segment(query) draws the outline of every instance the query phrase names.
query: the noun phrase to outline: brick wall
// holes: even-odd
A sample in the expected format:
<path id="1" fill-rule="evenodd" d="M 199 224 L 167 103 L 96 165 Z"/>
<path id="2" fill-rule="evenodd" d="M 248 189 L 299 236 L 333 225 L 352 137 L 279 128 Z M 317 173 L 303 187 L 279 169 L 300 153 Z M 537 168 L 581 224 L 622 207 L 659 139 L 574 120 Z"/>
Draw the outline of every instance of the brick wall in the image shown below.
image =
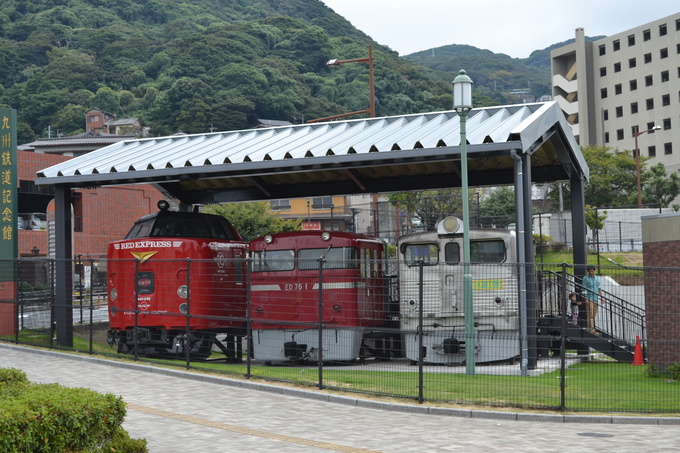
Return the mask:
<path id="1" fill-rule="evenodd" d="M 138 218 L 156 211 L 156 202 L 164 197 L 159 191 L 150 185 L 129 185 L 94 189 L 74 189 L 74 202 L 79 203 L 77 215 L 82 216 L 82 232 L 75 232 L 73 237 L 74 255 L 105 256 L 107 244 L 112 241 L 122 239 Z M 18 151 L 18 174 L 20 180 L 35 180 L 36 172 L 72 158 L 73 157 Z M 19 230 L 19 256 L 30 256 L 34 246 L 40 250 L 40 256 L 46 256 L 48 252 L 48 231 Z"/>
<path id="2" fill-rule="evenodd" d="M 680 287 L 680 276 L 677 259 L 680 254 L 680 241 L 646 243 L 643 246 L 643 256 L 645 268 L 645 301 L 647 325 L 648 353 L 648 362 L 662 368 L 672 365 L 676 362 L 680 362 L 680 350 L 677 346 L 680 339 L 680 302 L 676 290 Z"/>

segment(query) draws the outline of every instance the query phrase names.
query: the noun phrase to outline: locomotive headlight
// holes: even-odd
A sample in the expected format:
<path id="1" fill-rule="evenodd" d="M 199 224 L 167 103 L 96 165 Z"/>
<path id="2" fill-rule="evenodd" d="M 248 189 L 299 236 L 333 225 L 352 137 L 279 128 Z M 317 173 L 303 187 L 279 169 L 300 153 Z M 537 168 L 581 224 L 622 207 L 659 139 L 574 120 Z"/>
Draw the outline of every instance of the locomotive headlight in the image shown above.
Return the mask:
<path id="1" fill-rule="evenodd" d="M 331 235 L 330 232 L 326 231 L 325 231 L 321 233 L 321 239 L 324 241 L 328 241 L 331 239 Z"/>
<path id="2" fill-rule="evenodd" d="M 497 307 L 501 307 L 505 304 L 505 300 L 504 299 L 500 297 L 496 297 L 494 301 Z"/>
<path id="3" fill-rule="evenodd" d="M 112 288 L 110 291 L 110 297 L 111 301 L 115 301 L 117 298 L 117 290 L 116 288 Z"/>
<path id="4" fill-rule="evenodd" d="M 273 236 L 270 234 L 266 234 L 264 237 L 264 241 L 267 245 L 268 244 L 272 243 L 273 239 Z"/>
<path id="5" fill-rule="evenodd" d="M 186 285 L 182 285 L 178 287 L 177 291 L 177 295 L 181 298 L 186 299 L 188 294 L 188 288 Z"/>
<path id="6" fill-rule="evenodd" d="M 185 316 L 188 312 L 188 305 L 187 303 L 183 303 L 179 305 L 179 309 L 180 313 L 184 314 Z"/>
<path id="7" fill-rule="evenodd" d="M 333 306 L 333 310 L 336 312 L 339 312 L 341 308 L 340 307 L 340 306 L 336 304 L 336 305 Z"/>

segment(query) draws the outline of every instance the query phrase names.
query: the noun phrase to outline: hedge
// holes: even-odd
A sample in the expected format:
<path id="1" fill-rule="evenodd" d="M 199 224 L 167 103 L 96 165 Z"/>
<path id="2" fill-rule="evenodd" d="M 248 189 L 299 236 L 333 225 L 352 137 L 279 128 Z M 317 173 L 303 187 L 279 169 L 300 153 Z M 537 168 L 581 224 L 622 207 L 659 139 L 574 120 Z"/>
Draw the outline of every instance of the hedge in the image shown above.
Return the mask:
<path id="1" fill-rule="evenodd" d="M 148 451 L 145 440 L 133 440 L 121 426 L 126 414 L 125 404 L 121 397 L 110 394 L 101 394 L 86 388 L 70 388 L 55 384 L 34 384 L 29 382 L 25 374 L 20 370 L 10 368 L 0 370 L 0 452 L 41 452 L 48 453 L 109 451 L 135 453 Z"/>

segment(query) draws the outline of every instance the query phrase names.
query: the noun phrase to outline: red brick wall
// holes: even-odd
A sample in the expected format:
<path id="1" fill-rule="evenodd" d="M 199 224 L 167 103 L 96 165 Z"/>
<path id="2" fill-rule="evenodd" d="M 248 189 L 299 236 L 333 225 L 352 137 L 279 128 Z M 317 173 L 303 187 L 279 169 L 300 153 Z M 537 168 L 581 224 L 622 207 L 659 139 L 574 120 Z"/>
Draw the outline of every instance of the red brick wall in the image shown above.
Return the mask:
<path id="1" fill-rule="evenodd" d="M 645 269 L 645 301 L 647 325 L 648 353 L 648 362 L 662 368 L 672 365 L 680 360 L 680 349 L 676 347 L 680 339 L 680 304 L 676 290 L 680 287 L 680 277 L 677 267 L 677 258 L 680 254 L 680 241 L 667 241 L 643 243 L 643 257 Z"/>
<path id="2" fill-rule="evenodd" d="M 19 180 L 35 180 L 37 171 L 50 167 L 73 158 L 69 156 L 64 156 L 22 151 L 18 151 L 18 166 L 17 171 Z"/>
<path id="3" fill-rule="evenodd" d="M 128 232 L 136 220 L 143 216 L 157 211 L 156 203 L 163 198 L 159 191 L 149 185 L 128 185 L 88 190 L 78 189 L 82 196 L 82 232 L 74 234 L 74 247 L 77 254 L 94 256 L 106 254 L 107 244 L 112 241 L 122 239 Z"/>
<path id="4" fill-rule="evenodd" d="M 105 255 L 107 244 L 112 241 L 122 239 L 138 218 L 156 211 L 156 202 L 163 198 L 159 191 L 149 185 L 128 185 L 95 189 L 74 189 L 75 195 L 80 194 L 82 202 L 82 232 L 76 232 L 73 237 L 74 255 L 88 255 L 95 257 Z M 18 174 L 20 180 L 35 180 L 36 172 L 73 158 L 71 157 L 18 151 Z M 19 230 L 19 255 L 29 256 L 33 247 L 39 248 L 41 257 L 48 254 L 48 240 L 47 231 Z"/>

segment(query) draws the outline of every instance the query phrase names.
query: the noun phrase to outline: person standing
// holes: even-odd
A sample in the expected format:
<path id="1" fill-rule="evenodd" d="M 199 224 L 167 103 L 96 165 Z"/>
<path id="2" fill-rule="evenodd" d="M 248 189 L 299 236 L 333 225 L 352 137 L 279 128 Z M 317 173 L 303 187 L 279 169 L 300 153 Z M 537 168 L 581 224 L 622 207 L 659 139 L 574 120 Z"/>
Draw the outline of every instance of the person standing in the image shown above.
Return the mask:
<path id="1" fill-rule="evenodd" d="M 596 334 L 595 325 L 595 320 L 598 309 L 598 304 L 603 301 L 603 292 L 601 288 L 600 279 L 595 274 L 595 266 L 589 264 L 586 269 L 588 274 L 582 278 L 583 294 L 586 303 L 588 328 L 592 334 Z"/>
<path id="2" fill-rule="evenodd" d="M 581 302 L 577 301 L 577 295 L 574 293 L 570 293 L 568 297 L 570 302 L 570 306 L 572 317 L 572 322 L 574 325 L 578 325 L 578 321 L 579 309 Z"/>

